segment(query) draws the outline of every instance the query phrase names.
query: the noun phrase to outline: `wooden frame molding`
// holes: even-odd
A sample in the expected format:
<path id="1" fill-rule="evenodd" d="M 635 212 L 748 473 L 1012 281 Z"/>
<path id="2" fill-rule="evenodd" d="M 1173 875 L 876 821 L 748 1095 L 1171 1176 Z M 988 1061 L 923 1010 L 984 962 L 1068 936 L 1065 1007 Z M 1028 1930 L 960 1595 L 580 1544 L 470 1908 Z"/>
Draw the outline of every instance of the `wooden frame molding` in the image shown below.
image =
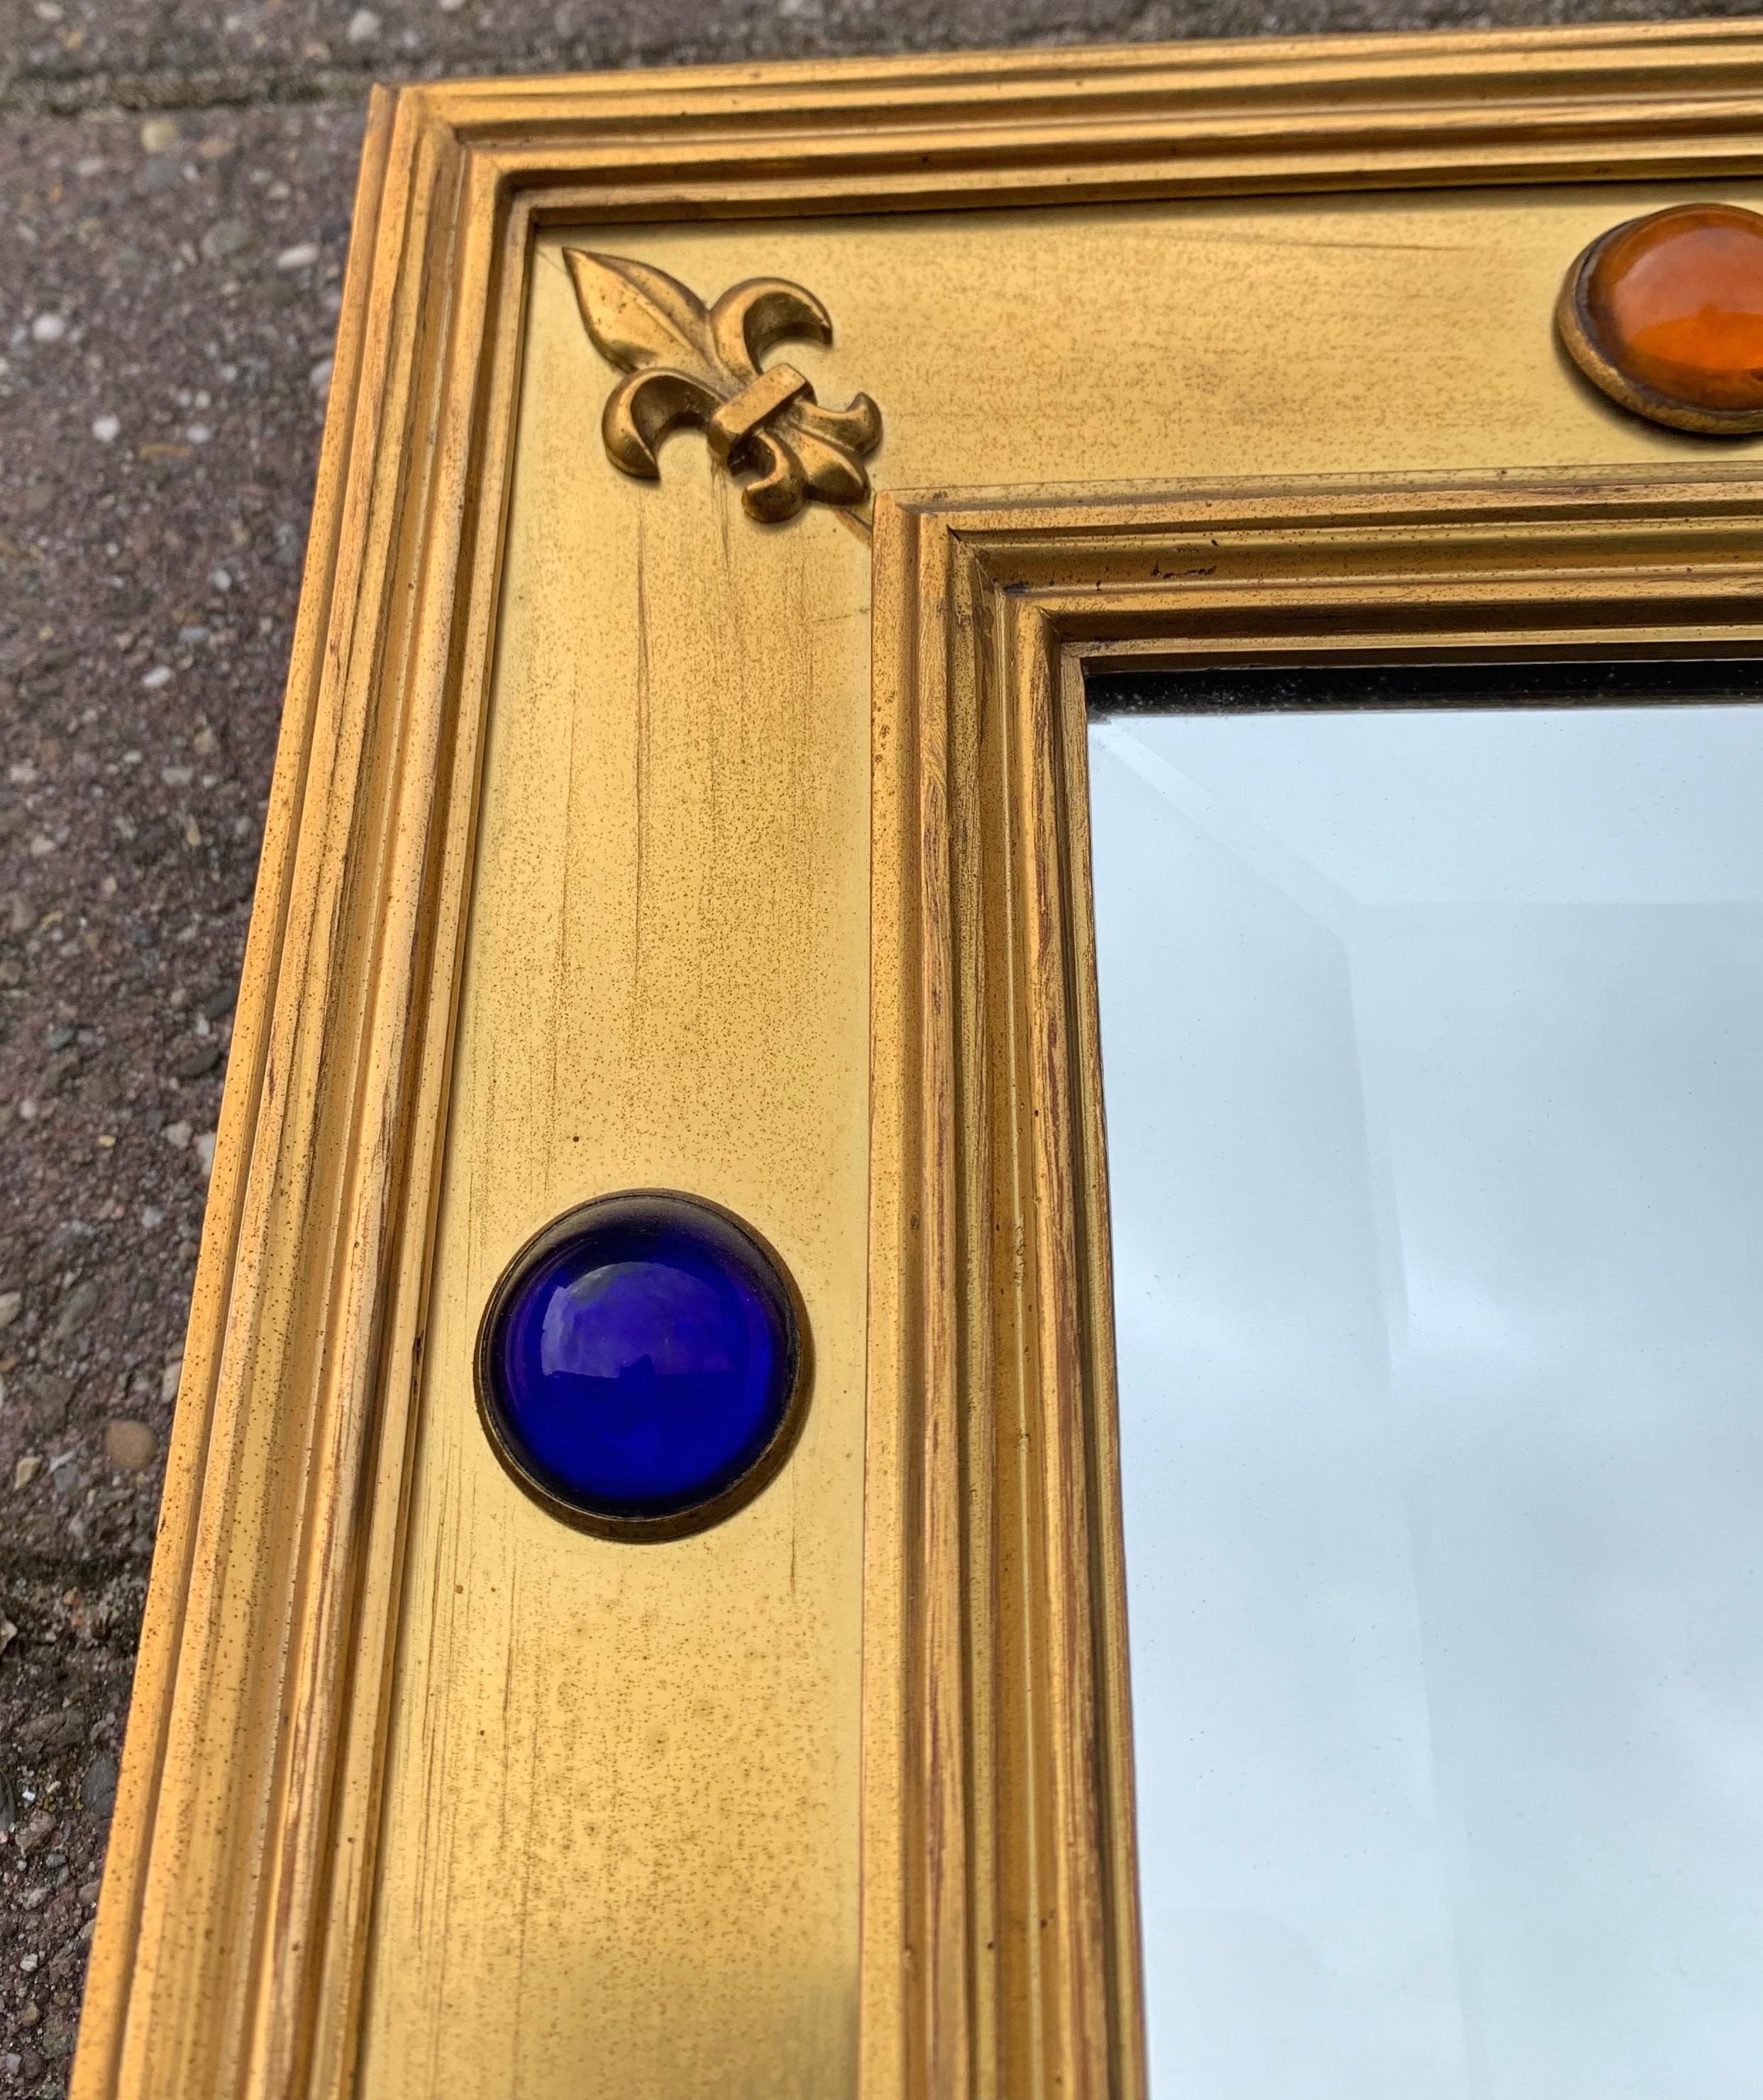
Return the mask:
<path id="1" fill-rule="evenodd" d="M 866 1645 L 865 2095 L 1134 2100 L 1143 2093 L 1123 1568 L 1116 1449 L 1105 1167 L 1088 868 L 1084 664 L 1405 660 L 1649 653 L 1752 655 L 1763 646 L 1763 479 L 1712 475 L 1190 488 L 1103 499 L 994 492 L 881 499 L 876 533 L 871 1384 Z"/>
<path id="2" fill-rule="evenodd" d="M 99 1921 L 93 1945 L 73 2100 L 334 2100 L 356 2091 L 442 1167 L 536 238 L 546 228 L 1688 176 L 1714 183 L 1763 171 L 1763 27 L 1756 24 L 1059 52 L 511 82 L 460 82 L 375 95 L 357 206 L 284 726 L 238 1012 Z M 876 552 L 875 1157 L 862 1866 L 863 2100 L 962 2100 L 1137 2092 L 1134 1930 L 1091 966 L 1082 933 L 1082 748 L 1077 688 L 1084 654 L 1752 646 L 1758 634 L 1758 490 L 1742 477 L 1149 495 L 890 499 L 881 449 Z"/>

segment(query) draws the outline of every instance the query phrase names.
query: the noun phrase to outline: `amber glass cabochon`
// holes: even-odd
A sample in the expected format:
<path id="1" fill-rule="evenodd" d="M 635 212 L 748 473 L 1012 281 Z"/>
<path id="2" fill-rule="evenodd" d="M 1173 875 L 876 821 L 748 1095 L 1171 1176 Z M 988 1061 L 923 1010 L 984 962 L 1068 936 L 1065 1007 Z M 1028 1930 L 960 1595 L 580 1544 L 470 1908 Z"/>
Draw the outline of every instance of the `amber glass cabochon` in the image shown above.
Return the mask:
<path id="1" fill-rule="evenodd" d="M 1628 405 L 1652 413 L 1659 405 L 1645 398 L 1650 393 L 1687 409 L 1723 417 L 1763 413 L 1763 215 L 1734 205 L 1699 205 L 1672 208 L 1617 227 L 1585 252 L 1571 278 L 1574 315 L 1587 342 L 1577 343 L 1571 324 L 1563 325 L 1569 346 L 1589 374 Z"/>

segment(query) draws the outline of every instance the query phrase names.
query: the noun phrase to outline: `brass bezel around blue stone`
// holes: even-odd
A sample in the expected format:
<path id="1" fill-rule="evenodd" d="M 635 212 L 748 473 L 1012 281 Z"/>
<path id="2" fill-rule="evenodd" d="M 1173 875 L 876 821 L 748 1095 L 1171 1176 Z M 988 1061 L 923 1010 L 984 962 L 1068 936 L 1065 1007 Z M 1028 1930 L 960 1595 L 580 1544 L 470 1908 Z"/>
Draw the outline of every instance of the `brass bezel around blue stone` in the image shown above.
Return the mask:
<path id="1" fill-rule="evenodd" d="M 749 1225 L 720 1206 L 673 1191 L 634 1190 L 596 1198 L 559 1216 L 519 1249 L 492 1290 L 480 1323 L 474 1365 L 478 1410 L 493 1449 L 518 1485 L 561 1521 L 602 1537 L 631 1541 L 675 1539 L 720 1522 L 761 1491 L 789 1455 L 804 1415 L 809 1383 L 808 1332 L 799 1296 L 780 1259 Z"/>

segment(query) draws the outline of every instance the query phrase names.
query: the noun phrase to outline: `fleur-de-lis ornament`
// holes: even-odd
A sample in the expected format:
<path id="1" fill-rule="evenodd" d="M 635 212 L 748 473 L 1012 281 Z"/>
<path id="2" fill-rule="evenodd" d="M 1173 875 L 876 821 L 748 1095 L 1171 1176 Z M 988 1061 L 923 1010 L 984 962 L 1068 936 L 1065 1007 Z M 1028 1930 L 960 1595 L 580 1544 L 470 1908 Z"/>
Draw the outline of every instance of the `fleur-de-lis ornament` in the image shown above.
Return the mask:
<path id="1" fill-rule="evenodd" d="M 588 334 L 605 358 L 629 375 L 614 389 L 602 415 L 604 439 L 613 463 L 632 477 L 659 479 L 657 450 L 666 433 L 681 423 L 702 425 L 712 452 L 733 474 L 751 473 L 742 492 L 744 507 L 756 518 L 771 523 L 789 518 L 811 498 L 836 505 L 855 505 L 868 493 L 869 480 L 860 460 L 879 442 L 882 417 L 875 401 L 860 393 L 842 410 L 818 404 L 809 379 L 787 363 L 762 369 L 760 360 L 775 342 L 790 337 L 831 342 L 831 320 L 821 302 L 800 285 L 778 279 L 753 279 L 735 285 L 708 307 L 672 276 L 628 258 L 570 249 L 565 251 Z"/>

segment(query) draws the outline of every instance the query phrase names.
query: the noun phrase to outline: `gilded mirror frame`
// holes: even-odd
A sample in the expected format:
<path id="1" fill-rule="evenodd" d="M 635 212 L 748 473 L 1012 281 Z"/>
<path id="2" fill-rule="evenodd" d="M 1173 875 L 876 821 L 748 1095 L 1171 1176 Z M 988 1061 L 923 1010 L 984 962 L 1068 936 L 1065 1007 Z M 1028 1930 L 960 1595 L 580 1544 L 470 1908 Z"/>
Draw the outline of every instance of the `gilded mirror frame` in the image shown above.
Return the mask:
<path id="1" fill-rule="evenodd" d="M 460 85 L 381 95 L 369 127 L 284 729 L 73 2089 L 76 2100 L 327 2100 L 393 2091 L 370 2006 L 388 1815 L 404 1781 L 396 1678 L 423 1608 L 406 1560 L 426 1518 L 421 1439 L 449 1294 L 434 1285 L 475 885 L 488 868 L 485 784 L 530 298 L 539 244 L 558 227 L 649 245 L 655 228 L 1545 186 L 1741 185 L 1763 171 L 1763 33 L 1737 25 L 1077 52 Z M 845 2082 L 862 2100 L 1132 2097 L 1142 2090 L 1100 1099 L 1083 811 L 1084 663 L 1755 650 L 1763 498 L 1742 454 L 1609 426 L 1600 461 L 1502 472 L 1509 433 L 1490 427 L 1477 472 L 1029 488 L 951 457 L 954 490 L 891 479 L 880 448 L 872 527 L 860 510 L 831 527 L 873 571 L 873 646 L 851 639 L 840 675 L 873 673 L 873 829 L 841 846 L 840 897 L 868 896 L 844 989 L 867 1017 L 867 1079 L 851 1080 L 866 1181 L 846 1273 L 867 1314 L 830 1323 L 863 1509 L 853 1978 L 826 2029 L 852 2035 Z M 734 380 L 700 404 L 734 461 L 752 431 L 803 397 L 752 398 Z M 756 2027 L 718 2070 L 729 2091 L 789 2092 Z M 691 606 L 707 630 L 743 615 L 731 570 Z M 632 2089 L 615 2034 L 597 2067 L 608 2089 Z"/>

